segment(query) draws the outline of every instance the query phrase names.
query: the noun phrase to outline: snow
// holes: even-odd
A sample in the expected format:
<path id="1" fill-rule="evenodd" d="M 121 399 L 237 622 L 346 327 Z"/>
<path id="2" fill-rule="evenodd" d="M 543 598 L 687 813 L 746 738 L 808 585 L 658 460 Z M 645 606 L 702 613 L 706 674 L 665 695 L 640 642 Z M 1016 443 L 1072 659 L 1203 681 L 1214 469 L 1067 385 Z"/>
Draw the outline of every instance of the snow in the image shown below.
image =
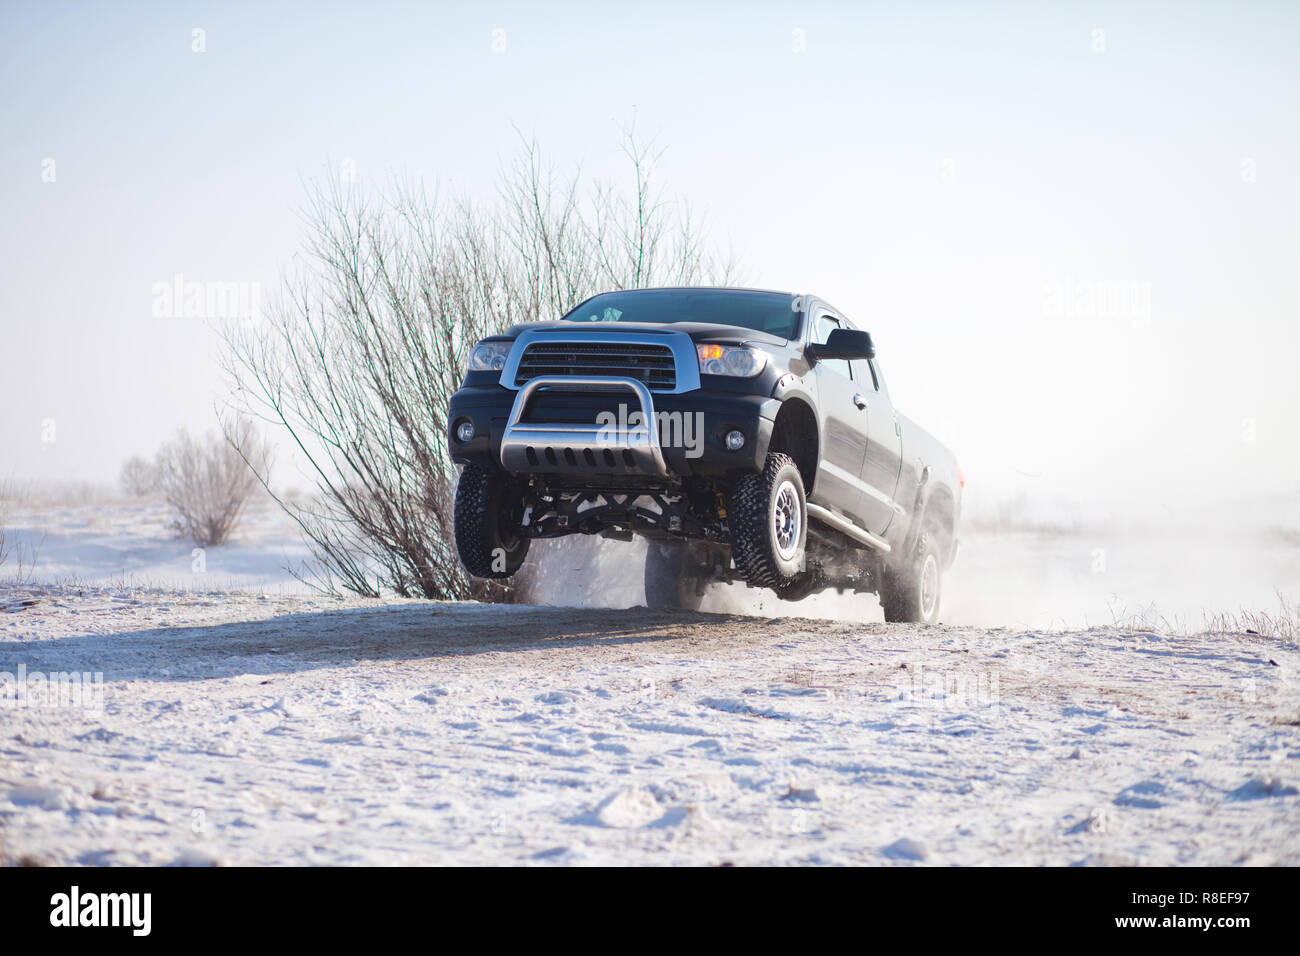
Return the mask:
<path id="1" fill-rule="evenodd" d="M 169 532 L 166 508 L 146 502 L 51 501 L 9 509 L 7 539 L 39 554 L 34 573 L 0 587 L 0 862 L 101 865 L 362 864 L 1081 864 L 1300 864 L 1300 647 L 1262 636 L 1194 634 L 1205 612 L 1272 605 L 1276 586 L 1293 596 L 1300 560 L 1292 537 L 1244 532 L 1215 541 L 1146 529 L 967 535 L 946 596 L 946 627 L 886 626 L 874 597 L 826 594 L 792 605 L 738 586 L 711 588 L 702 614 L 645 610 L 638 545 L 577 543 L 541 575 L 542 594 L 561 607 L 504 606 L 320 596 L 287 572 L 307 556 L 287 518 L 260 501 L 231 543 L 201 553 Z"/>
<path id="2" fill-rule="evenodd" d="M 223 590 L 233 588 L 253 588 L 300 593 L 310 590 L 291 574 L 288 567 L 299 567 L 308 556 L 307 548 L 298 541 L 292 520 L 269 499 L 257 498 L 251 503 L 232 541 L 214 548 L 199 549 L 170 530 L 174 515 L 162 502 L 91 501 L 52 505 L 42 502 L 11 507 L 4 516 L 5 530 L 12 552 L 0 578 L 16 576 L 19 555 L 36 557 L 34 572 L 24 571 L 24 580 L 94 585 L 115 585 L 120 588 L 159 587 L 182 590 Z"/>
<path id="3" fill-rule="evenodd" d="M 1300 864 L 1300 649 L 1256 636 L 1181 636 L 1103 627 L 1075 630 L 895 626 L 850 621 L 653 611 L 530 607 L 86 585 L 21 589 L 40 603 L 0 617 L 0 672 L 103 672 L 102 708 L 0 705 L 0 856 L 61 864 L 840 864 Z"/>

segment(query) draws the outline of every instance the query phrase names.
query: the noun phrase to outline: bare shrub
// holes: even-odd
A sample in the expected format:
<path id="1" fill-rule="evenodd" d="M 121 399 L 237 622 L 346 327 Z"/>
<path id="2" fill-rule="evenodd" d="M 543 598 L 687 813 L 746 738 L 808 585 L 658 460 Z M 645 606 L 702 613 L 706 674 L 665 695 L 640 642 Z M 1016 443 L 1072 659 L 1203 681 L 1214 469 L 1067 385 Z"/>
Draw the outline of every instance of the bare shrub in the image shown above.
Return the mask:
<path id="1" fill-rule="evenodd" d="M 313 578 L 320 587 L 374 596 L 382 586 L 406 597 L 511 599 L 510 588 L 470 579 L 460 567 L 453 541 L 452 501 L 457 473 L 446 452 L 446 411 L 476 340 L 520 322 L 557 318 L 591 294 L 608 289 L 727 280 L 731 267 L 703 252 L 703 233 L 686 204 L 669 198 L 652 182 L 651 171 L 659 154 L 625 130 L 624 151 L 632 169 L 628 189 L 558 174 L 529 141 L 502 172 L 498 200 L 481 205 L 464 196 L 439 197 L 407 183 L 371 191 L 333 178 L 310 186 L 304 216 L 309 236 L 305 258 L 259 327 L 227 327 L 225 365 L 237 408 L 269 422 L 290 439 L 316 481 L 317 496 L 310 503 L 276 499 L 300 526 L 314 559 Z M 269 475 L 253 465 L 270 492 Z"/>
<path id="2" fill-rule="evenodd" d="M 203 548 L 223 544 L 235 528 L 249 498 L 258 486 L 257 471 L 270 469 L 270 448 L 247 419 L 238 419 L 227 428 L 228 437 L 213 433 L 200 439 L 193 437 L 184 429 L 160 448 L 154 463 L 159 493 L 180 515 L 172 526 L 181 534 Z"/>
<path id="3" fill-rule="evenodd" d="M 124 463 L 119 476 L 119 485 L 124 494 L 133 498 L 146 498 L 156 493 L 159 486 L 159 477 L 155 461 L 151 462 L 140 456 L 133 456 Z"/>

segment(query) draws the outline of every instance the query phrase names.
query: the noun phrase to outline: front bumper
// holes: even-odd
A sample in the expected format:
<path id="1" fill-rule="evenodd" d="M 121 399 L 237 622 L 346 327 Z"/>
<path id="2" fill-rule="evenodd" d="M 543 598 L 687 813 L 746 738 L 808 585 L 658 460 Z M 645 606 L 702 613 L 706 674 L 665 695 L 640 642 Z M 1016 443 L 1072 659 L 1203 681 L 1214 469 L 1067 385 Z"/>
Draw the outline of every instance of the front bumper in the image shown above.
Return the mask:
<path id="1" fill-rule="evenodd" d="M 711 392 L 703 388 L 681 393 L 647 392 L 641 383 L 631 379 L 608 379 L 594 387 L 585 379 L 570 378 L 536 386 L 527 396 L 498 384 L 462 387 L 451 399 L 448 420 L 448 448 L 453 461 L 517 473 L 642 476 L 652 481 L 760 470 L 765 459 L 780 401 L 766 396 Z M 741 450 L 728 451 L 724 437 L 734 429 L 746 436 Z M 463 443 L 455 436 L 459 426 L 467 421 L 474 425 L 474 438 Z M 636 415 L 649 405 L 655 418 L 653 428 L 637 423 Z"/>

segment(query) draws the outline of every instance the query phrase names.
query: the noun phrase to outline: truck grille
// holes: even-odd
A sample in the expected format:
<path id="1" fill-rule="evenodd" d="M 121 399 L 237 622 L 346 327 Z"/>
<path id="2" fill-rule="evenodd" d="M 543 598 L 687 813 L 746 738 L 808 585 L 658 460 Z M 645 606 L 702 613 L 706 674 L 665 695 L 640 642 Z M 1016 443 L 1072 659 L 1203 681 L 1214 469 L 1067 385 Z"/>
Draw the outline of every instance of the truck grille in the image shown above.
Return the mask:
<path id="1" fill-rule="evenodd" d="M 640 380 L 652 390 L 671 390 L 676 387 L 676 371 L 673 353 L 668 346 L 595 342 L 533 342 L 527 346 L 519 362 L 515 383 L 519 387 L 534 377 L 544 375 L 620 376 Z"/>

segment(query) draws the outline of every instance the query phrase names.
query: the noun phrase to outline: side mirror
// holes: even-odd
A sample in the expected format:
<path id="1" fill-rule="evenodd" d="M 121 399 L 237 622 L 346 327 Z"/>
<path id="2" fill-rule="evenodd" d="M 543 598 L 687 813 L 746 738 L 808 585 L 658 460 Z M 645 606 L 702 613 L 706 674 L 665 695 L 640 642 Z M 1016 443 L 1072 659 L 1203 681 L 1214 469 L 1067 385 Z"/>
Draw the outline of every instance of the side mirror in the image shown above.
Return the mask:
<path id="1" fill-rule="evenodd" d="M 826 343 L 810 345 L 810 350 L 815 360 L 832 359 L 859 360 L 875 358 L 875 348 L 869 332 L 839 328 L 831 332 Z"/>

